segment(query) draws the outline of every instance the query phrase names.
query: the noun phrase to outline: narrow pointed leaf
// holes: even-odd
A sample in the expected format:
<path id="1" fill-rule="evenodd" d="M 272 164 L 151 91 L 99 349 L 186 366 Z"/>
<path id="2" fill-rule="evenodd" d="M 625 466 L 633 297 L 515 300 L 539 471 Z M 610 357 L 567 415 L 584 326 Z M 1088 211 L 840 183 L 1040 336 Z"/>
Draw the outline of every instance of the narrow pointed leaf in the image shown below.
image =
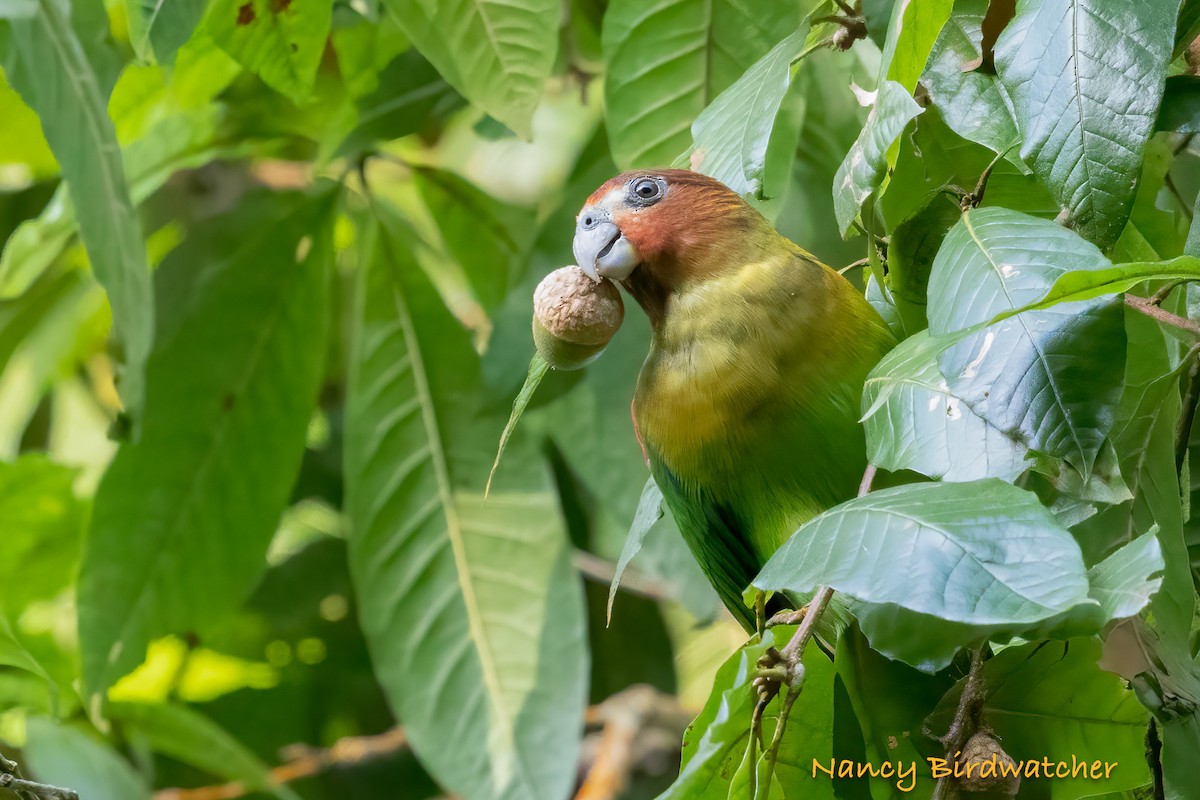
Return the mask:
<path id="1" fill-rule="evenodd" d="M 124 364 L 120 385 L 123 402 L 138 429 L 142 410 L 146 364 L 155 330 L 151 279 L 140 225 L 131 201 L 113 125 L 107 114 L 109 76 L 97 73 L 71 23 L 72 7 L 61 0 L 37 0 L 36 14 L 0 23 L 0 41 L 7 32 L 7 53 L 3 64 L 7 79 L 40 118 L 44 134 L 60 166 L 74 204 L 84 242 L 97 278 L 107 291 L 116 333 L 124 347 Z"/>

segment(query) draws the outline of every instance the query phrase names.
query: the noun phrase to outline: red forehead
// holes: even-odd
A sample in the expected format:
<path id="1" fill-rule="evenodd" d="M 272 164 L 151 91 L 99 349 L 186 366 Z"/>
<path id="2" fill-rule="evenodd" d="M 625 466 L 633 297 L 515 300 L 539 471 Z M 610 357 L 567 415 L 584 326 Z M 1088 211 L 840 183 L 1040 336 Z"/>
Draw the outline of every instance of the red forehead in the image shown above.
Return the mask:
<path id="1" fill-rule="evenodd" d="M 680 188 L 685 186 L 696 189 L 713 191 L 716 195 L 733 194 L 725 185 L 714 179 L 691 170 L 675 169 L 652 169 L 628 171 L 617 175 L 605 182 L 587 199 L 586 204 L 590 205 L 599 202 L 613 189 L 622 188 L 632 180 L 641 177 L 657 177 L 665 180 L 669 188 Z"/>

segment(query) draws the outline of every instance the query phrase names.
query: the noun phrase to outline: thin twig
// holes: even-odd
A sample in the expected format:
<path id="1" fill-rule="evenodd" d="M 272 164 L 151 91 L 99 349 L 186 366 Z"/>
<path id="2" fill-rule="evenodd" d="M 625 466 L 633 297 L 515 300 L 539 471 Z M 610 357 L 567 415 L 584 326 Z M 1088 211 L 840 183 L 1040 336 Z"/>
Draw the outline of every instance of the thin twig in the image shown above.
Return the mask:
<path id="1" fill-rule="evenodd" d="M 1127 294 L 1124 299 L 1127 306 L 1159 322 L 1177 328 L 1200 338 L 1200 324 L 1194 321 L 1169 312 L 1152 303 L 1150 299 Z"/>
<path id="2" fill-rule="evenodd" d="M 408 746 L 408 740 L 401 728 L 393 728 L 380 734 L 370 736 L 348 737 L 338 740 L 331 748 L 315 748 L 305 745 L 293 745 L 283 750 L 289 761 L 270 770 L 270 781 L 274 784 L 284 784 L 315 775 L 335 767 L 352 766 L 399 752 Z M 237 800 L 258 790 L 254 787 L 250 787 L 239 781 L 224 784 L 194 788 L 168 788 L 157 791 L 153 796 L 154 800 Z"/>
<path id="3" fill-rule="evenodd" d="M 582 550 L 575 550 L 571 557 L 572 564 L 584 577 L 609 586 L 614 578 L 616 565 L 612 562 Z M 622 575 L 619 590 L 651 600 L 667 600 L 674 599 L 666 587 L 655 583 L 627 567 Z"/>
<path id="4" fill-rule="evenodd" d="M 978 730 L 983 703 L 986 699 L 986 690 L 982 678 L 982 668 L 984 661 L 984 653 L 987 646 L 986 642 L 972 652 L 971 666 L 952 722 L 946 734 L 941 740 L 945 750 L 947 762 L 955 761 L 967 741 Z M 943 800 L 949 788 L 949 781 L 944 777 L 939 779 L 930 800 Z"/>

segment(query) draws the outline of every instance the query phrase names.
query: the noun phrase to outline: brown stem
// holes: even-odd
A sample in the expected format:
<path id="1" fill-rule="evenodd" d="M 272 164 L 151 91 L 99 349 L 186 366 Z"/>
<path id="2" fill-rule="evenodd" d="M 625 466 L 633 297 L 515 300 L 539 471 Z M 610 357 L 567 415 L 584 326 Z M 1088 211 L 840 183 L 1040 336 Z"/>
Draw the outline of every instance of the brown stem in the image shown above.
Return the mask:
<path id="1" fill-rule="evenodd" d="M 983 703 L 986 699 L 986 690 L 982 678 L 982 668 L 984 661 L 984 652 L 987 646 L 986 642 L 972 652 L 971 666 L 952 722 L 946 734 L 941 740 L 944 746 L 948 764 L 956 759 L 969 738 L 978 730 Z M 947 795 L 950 783 L 947 778 L 939 778 L 930 800 L 943 800 Z"/>
<path id="2" fill-rule="evenodd" d="M 1200 325 L 1194 321 L 1167 311 L 1152 303 L 1150 299 L 1127 294 L 1124 299 L 1127 306 L 1163 324 L 1171 326 L 1189 333 L 1200 338 Z"/>

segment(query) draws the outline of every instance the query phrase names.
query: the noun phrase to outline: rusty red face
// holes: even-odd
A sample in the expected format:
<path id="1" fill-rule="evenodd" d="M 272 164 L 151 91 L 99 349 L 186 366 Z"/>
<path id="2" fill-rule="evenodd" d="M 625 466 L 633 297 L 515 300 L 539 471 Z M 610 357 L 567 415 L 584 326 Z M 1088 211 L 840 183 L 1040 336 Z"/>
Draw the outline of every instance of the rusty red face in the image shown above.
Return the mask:
<path id="1" fill-rule="evenodd" d="M 607 278 L 617 281 L 625 280 L 640 265 L 670 260 L 677 265 L 686 264 L 688 254 L 715 236 L 732 220 L 741 218 L 745 213 L 756 214 L 738 195 L 714 179 L 686 170 L 648 170 L 624 173 L 609 180 L 592 195 L 578 215 L 573 249 L 578 265 L 594 279 Z"/>

